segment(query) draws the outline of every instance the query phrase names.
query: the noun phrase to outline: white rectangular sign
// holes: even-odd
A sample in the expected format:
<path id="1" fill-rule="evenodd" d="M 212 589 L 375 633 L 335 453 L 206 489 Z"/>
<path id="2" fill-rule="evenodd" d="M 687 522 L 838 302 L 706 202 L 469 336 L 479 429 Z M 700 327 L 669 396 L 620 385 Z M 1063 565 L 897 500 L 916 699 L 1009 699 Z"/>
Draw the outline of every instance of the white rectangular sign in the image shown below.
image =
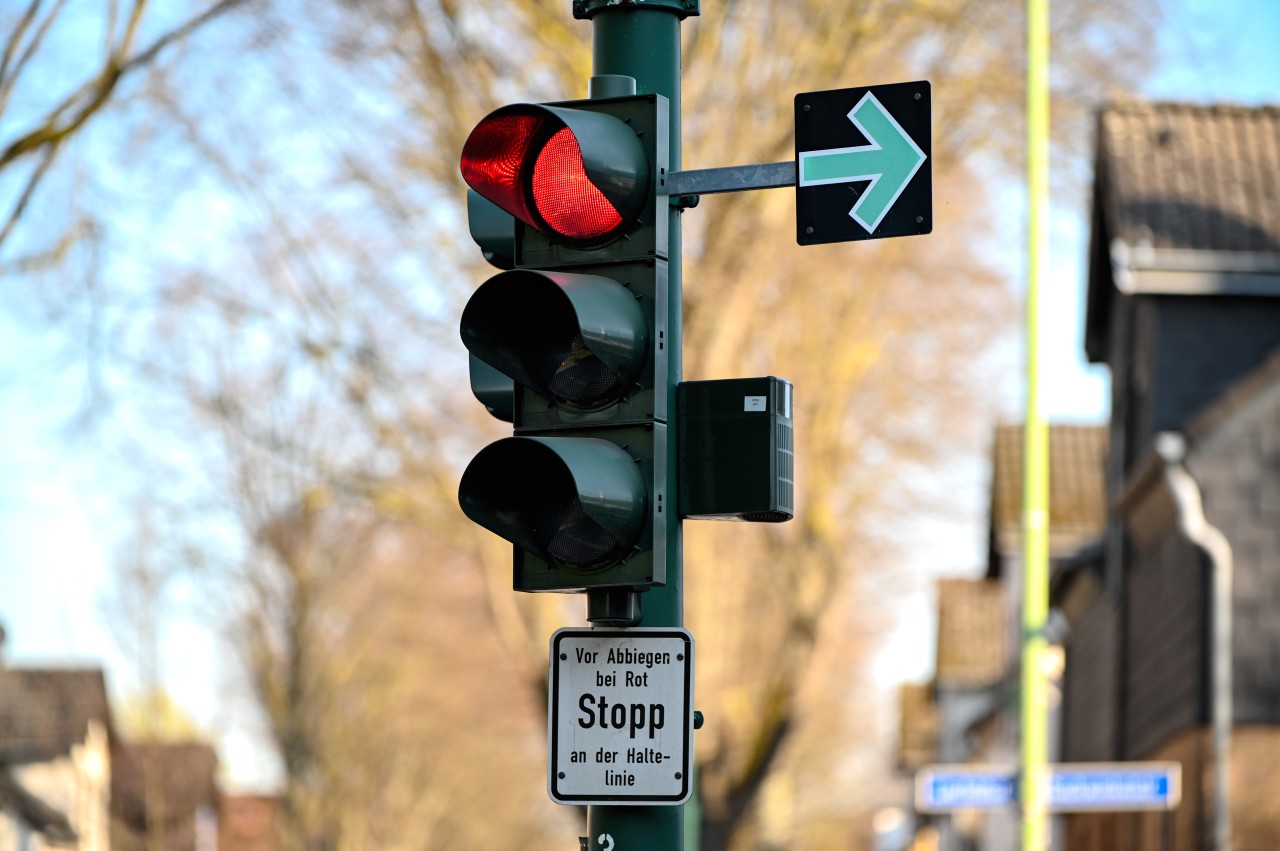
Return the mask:
<path id="1" fill-rule="evenodd" d="M 682 629 L 561 629 L 552 635 L 550 653 L 549 705 L 549 796 L 560 804 L 673 805 L 684 803 L 691 795 L 690 773 L 693 720 L 693 640 L 691 634 Z"/>

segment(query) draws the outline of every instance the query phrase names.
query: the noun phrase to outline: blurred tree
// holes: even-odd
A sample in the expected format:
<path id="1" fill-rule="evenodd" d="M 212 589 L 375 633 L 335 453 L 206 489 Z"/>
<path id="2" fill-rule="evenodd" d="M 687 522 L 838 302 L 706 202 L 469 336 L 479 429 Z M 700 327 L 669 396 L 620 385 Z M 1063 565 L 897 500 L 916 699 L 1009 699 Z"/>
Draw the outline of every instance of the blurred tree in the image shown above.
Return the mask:
<path id="1" fill-rule="evenodd" d="M 100 42 L 96 50 L 79 43 L 74 51 L 67 48 L 68 30 L 86 25 L 85 15 L 67 14 L 65 1 L 28 0 L 25 6 L 15 1 L 0 10 L 0 33 L 5 33 L 0 61 L 0 117 L 5 117 L 4 132 L 0 132 L 0 173 L 21 169 L 19 188 L 0 221 L 0 249 L 5 245 L 28 207 L 38 187 L 64 147 L 108 103 L 122 81 L 154 63 L 163 50 L 183 40 L 219 16 L 242 4 L 245 0 L 217 0 L 188 19 L 145 40 L 141 37 L 147 17 L 147 0 L 104 3 L 96 13 Z M 27 257 L 26 262 L 57 262 L 76 235 L 74 230 L 60 235 L 42 257 Z"/>
<path id="2" fill-rule="evenodd" d="M 113 717 L 119 727 L 119 731 L 129 742 L 182 742 L 205 741 L 209 738 L 193 717 L 166 690 L 160 689 L 132 694 L 113 707 Z"/>
<path id="3" fill-rule="evenodd" d="M 173 846 L 166 839 L 177 816 L 175 805 L 181 806 L 181 793 L 176 794 L 170 786 L 176 776 L 188 777 L 200 769 L 180 761 L 184 752 L 172 750 L 175 746 L 189 748 L 197 745 L 207 752 L 210 739 L 193 718 L 162 688 L 133 693 L 113 706 L 113 715 L 120 737 L 113 755 L 113 807 L 120 807 L 111 825 L 113 848 L 143 851 L 164 851 Z M 143 814 L 131 829 L 120 811 L 128 812 L 132 807 L 122 805 L 126 801 L 135 806 L 144 802 Z M 129 792 L 140 793 L 141 802 L 127 792 L 122 800 L 116 796 L 116 780 L 122 785 L 137 786 Z M 139 770 L 140 776 L 127 776 Z M 135 834 L 138 825 L 143 829 Z"/>
<path id="4" fill-rule="evenodd" d="M 59 278 L 39 294 L 64 306 L 80 298 L 105 342 L 93 355 L 146 421 L 131 456 L 165 466 L 166 496 L 216 527 L 192 530 L 208 551 L 229 550 L 218 576 L 236 643 L 284 768 L 295 840 L 324 836 L 341 847 L 467 847 L 519 843 L 526 848 L 563 846 L 564 815 L 540 796 L 546 732 L 536 722 L 550 630 L 581 616 L 581 600 L 516 598 L 506 548 L 464 520 L 455 503 L 459 470 L 482 443 L 505 432 L 469 396 L 456 324 L 462 302 L 486 273 L 462 232 L 457 152 L 476 120 L 502 102 L 584 97 L 591 33 L 562 0 L 262 1 L 151 72 L 137 102 L 96 140 L 114 156 L 92 204 L 116 212 L 82 293 Z M 925 77 L 933 82 L 935 223 L 932 237 L 799 249 L 793 243 L 793 196 L 784 190 L 713 197 L 685 215 L 685 377 L 693 379 L 776 373 L 796 383 L 798 519 L 781 527 L 688 524 L 686 618 L 698 641 L 698 703 L 709 721 L 697 738 L 706 851 L 778 845 L 848 848 L 889 764 L 881 719 L 870 719 L 868 661 L 891 618 L 894 569 L 913 551 L 912 516 L 957 510 L 935 472 L 982 451 L 1002 373 L 991 352 L 1010 333 L 1014 297 L 1006 268 L 1022 229 L 1006 195 L 1022 156 L 1022 4 L 1016 0 L 888 0 L 858 4 L 813 0 L 710 0 L 684 27 L 684 168 L 790 159 L 792 95 L 800 91 Z M 1157 9 L 1086 0 L 1055 7 L 1055 117 L 1065 158 L 1081 150 L 1080 116 L 1105 90 L 1137 79 Z M 81 165 L 91 172 L 103 163 L 86 149 Z"/>
<path id="5" fill-rule="evenodd" d="M 506 847 L 516 835 L 524 848 L 555 848 L 574 827 L 565 814 L 545 805 L 545 775 L 532 743 L 544 738 L 544 695 L 529 687 L 526 674 L 511 664 L 493 631 L 483 627 L 486 591 L 479 574 L 418 525 L 391 521 L 365 506 L 331 504 L 325 493 L 313 490 L 298 508 L 267 525 L 260 534 L 261 563 L 248 569 L 236 642 L 242 652 L 285 766 L 285 834 L 289 847 L 382 848 Z"/>

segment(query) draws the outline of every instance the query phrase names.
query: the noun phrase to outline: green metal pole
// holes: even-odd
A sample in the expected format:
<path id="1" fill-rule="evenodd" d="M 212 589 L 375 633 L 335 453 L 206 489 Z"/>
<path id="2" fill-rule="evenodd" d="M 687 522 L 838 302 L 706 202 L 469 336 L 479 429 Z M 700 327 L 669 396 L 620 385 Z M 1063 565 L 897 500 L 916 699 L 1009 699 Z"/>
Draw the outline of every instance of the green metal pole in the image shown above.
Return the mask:
<path id="1" fill-rule="evenodd" d="M 698 14 L 698 0 L 651 0 L 643 4 L 620 4 L 613 0 L 574 0 L 574 17 L 591 19 L 593 30 L 593 76 L 616 75 L 634 77 L 638 94 L 657 94 L 666 97 L 670 106 L 670 169 L 680 170 L 681 107 L 680 22 L 689 14 Z M 685 846 L 684 806 L 591 806 L 588 811 L 589 848 L 593 851 L 681 851 Z M 668 305 L 668 372 L 666 379 L 669 442 L 676 433 L 676 386 L 682 378 L 682 319 L 681 232 L 679 210 L 672 206 L 669 210 Z M 667 579 L 665 586 L 651 589 L 643 594 L 641 627 L 683 627 L 682 524 L 674 510 L 666 513 Z M 675 483 L 677 452 L 669 451 L 666 476 L 668 483 Z M 674 487 L 666 489 L 674 503 Z"/>
<path id="2" fill-rule="evenodd" d="M 1041 851 L 1048 847 L 1047 812 L 1048 780 L 1047 747 L 1047 684 L 1044 674 L 1045 634 L 1048 612 L 1048 541 L 1049 509 L 1048 428 L 1041 409 L 1040 390 L 1040 284 L 1047 253 L 1049 126 L 1048 94 L 1049 46 L 1048 0 L 1028 0 L 1027 142 L 1028 146 L 1028 277 L 1026 301 L 1027 340 L 1026 363 L 1027 398 L 1024 437 L 1023 594 L 1023 644 L 1021 664 L 1021 761 L 1022 851 Z"/>

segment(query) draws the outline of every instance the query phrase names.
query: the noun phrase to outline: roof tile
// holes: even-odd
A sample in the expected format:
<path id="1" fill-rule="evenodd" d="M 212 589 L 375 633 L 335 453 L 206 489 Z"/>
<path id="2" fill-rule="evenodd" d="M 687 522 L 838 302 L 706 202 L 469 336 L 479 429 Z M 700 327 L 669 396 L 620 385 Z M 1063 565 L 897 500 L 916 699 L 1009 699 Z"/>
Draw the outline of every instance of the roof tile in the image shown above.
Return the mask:
<path id="1" fill-rule="evenodd" d="M 1102 535 L 1106 525 L 1106 497 L 1105 466 L 1108 444 L 1107 427 L 1055 425 L 1049 428 L 1049 519 L 1050 553 L 1055 558 L 1070 557 Z M 994 445 L 991 521 L 997 554 L 1004 557 L 1016 556 L 1021 546 L 1023 495 L 1023 429 L 1021 425 L 998 426 Z M 998 571 L 993 564 L 988 575 L 997 575 Z"/>
<path id="2" fill-rule="evenodd" d="M 110 717 L 103 672 L 96 669 L 28 669 L 0 668 L 0 761 L 9 763 L 47 760 L 69 752 L 72 745 L 84 742 L 90 720 L 99 720 L 110 730 Z"/>
<path id="3" fill-rule="evenodd" d="M 1108 105 L 1099 112 L 1099 162 L 1106 175 L 1106 196 L 1102 199 L 1112 235 L 1129 245 L 1155 248 L 1243 252 L 1280 252 L 1280 107 L 1129 102 Z"/>
<path id="4" fill-rule="evenodd" d="M 1003 675 L 1005 656 L 1005 626 L 1002 590 L 999 582 L 990 580 L 942 579 L 939 583 L 936 666 L 936 678 L 939 683 L 953 686 L 980 687 L 997 683 Z"/>
<path id="5" fill-rule="evenodd" d="M 912 771 L 937 760 L 937 742 L 939 723 L 931 685 L 927 683 L 904 683 L 899 688 L 900 729 L 897 756 L 897 766 L 904 771 Z"/>
<path id="6" fill-rule="evenodd" d="M 163 794 L 162 806 L 157 807 L 169 821 L 189 820 L 200 806 L 217 807 L 216 773 L 217 757 L 213 747 L 202 743 L 142 743 L 117 746 L 112 754 L 111 805 L 112 814 L 133 829 L 144 833 L 148 820 L 148 794 Z"/>

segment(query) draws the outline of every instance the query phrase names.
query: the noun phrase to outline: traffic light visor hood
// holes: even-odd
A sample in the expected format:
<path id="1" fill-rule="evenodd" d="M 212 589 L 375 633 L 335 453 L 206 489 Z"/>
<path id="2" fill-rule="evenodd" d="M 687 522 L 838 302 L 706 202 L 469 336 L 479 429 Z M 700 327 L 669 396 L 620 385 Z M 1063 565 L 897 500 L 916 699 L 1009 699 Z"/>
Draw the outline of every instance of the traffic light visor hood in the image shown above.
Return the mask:
<path id="1" fill-rule="evenodd" d="M 490 444 L 475 457 L 464 472 L 459 488 L 459 503 L 468 518 L 518 546 L 549 560 L 582 570 L 599 569 L 621 561 L 633 551 L 644 530 L 647 505 L 646 487 L 635 462 L 625 451 L 608 441 L 593 439 L 511 437 Z"/>
<path id="2" fill-rule="evenodd" d="M 483 119 L 470 134 L 462 150 L 461 169 L 465 181 L 472 189 L 527 225 L 569 246 L 586 247 L 608 243 L 632 228 L 650 194 L 650 175 L 645 150 L 627 123 L 610 115 L 581 110 L 526 104 L 502 107 Z"/>

